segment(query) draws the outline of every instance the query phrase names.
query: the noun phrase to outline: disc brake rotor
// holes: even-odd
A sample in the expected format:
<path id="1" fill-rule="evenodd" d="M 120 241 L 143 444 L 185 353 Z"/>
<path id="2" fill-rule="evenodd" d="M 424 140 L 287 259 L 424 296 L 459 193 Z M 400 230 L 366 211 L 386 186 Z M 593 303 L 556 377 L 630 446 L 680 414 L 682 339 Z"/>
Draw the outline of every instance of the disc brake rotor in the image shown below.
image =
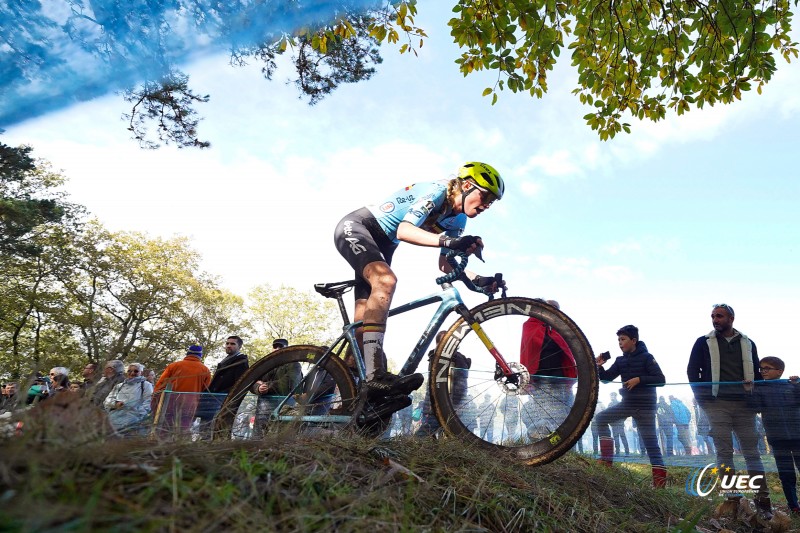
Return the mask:
<path id="1" fill-rule="evenodd" d="M 510 381 L 508 377 L 502 376 L 495 380 L 500 388 L 508 395 L 518 395 L 525 390 L 530 381 L 530 373 L 525 366 L 517 362 L 511 362 L 507 364 L 516 375 L 516 382 Z"/>

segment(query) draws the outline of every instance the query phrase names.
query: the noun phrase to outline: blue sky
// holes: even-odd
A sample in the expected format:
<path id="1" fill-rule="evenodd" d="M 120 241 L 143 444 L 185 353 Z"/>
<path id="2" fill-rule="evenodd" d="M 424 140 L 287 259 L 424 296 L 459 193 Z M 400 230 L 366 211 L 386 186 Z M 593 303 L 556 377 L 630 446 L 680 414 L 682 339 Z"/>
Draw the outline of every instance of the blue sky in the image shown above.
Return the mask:
<path id="1" fill-rule="evenodd" d="M 283 65 L 271 83 L 263 79 L 257 66 L 231 68 L 225 55 L 207 55 L 183 66 L 197 92 L 211 94 L 211 103 L 201 107 L 201 135 L 212 142 L 210 150 L 142 150 L 130 138 L 120 117 L 127 109 L 120 96 L 108 95 L 8 127 L 1 139 L 8 144 L 28 144 L 69 177 L 69 193 L 111 229 L 144 231 L 154 236 L 189 235 L 209 272 L 220 276 L 225 286 L 240 294 L 259 283 L 286 284 L 309 290 L 314 282 L 345 280 L 352 275 L 331 244 L 334 225 L 344 214 L 412 182 L 448 178 L 466 160 L 492 163 L 506 179 L 508 196 L 468 224 L 468 232 L 484 237 L 486 264 L 471 264 L 480 273 L 504 272 L 512 294 L 556 299 L 583 329 L 596 351 L 617 352 L 615 330 L 633 322 L 672 382 L 685 382 L 685 365 L 694 339 L 710 330 L 711 304 L 725 301 L 737 310 L 736 326 L 755 340 L 762 355 L 777 355 L 788 361 L 788 372 L 797 374 L 798 360 L 785 345 L 800 294 L 797 273 L 798 192 L 797 161 L 800 71 L 797 63 L 778 62 L 779 71 L 760 97 L 754 91 L 732 106 L 718 106 L 655 124 L 632 121 L 633 133 L 602 143 L 580 117 L 589 112 L 570 92 L 577 80 L 565 53 L 550 79 L 550 91 L 542 100 L 504 92 L 495 106 L 480 94 L 495 78 L 486 73 L 463 78 L 454 63 L 459 51 L 449 40 L 447 3 L 422 2 L 417 22 L 430 35 L 416 57 L 384 46 L 384 61 L 371 81 L 341 88 L 312 108 L 299 98 Z M 437 251 L 405 245 L 394 256 L 400 282 L 395 302 L 400 303 L 433 291 Z M 386 351 L 398 359 L 410 351 L 409 337 L 390 324 Z M 426 316 L 402 324 L 420 332 Z M 468 304 L 482 299 L 467 294 Z"/>

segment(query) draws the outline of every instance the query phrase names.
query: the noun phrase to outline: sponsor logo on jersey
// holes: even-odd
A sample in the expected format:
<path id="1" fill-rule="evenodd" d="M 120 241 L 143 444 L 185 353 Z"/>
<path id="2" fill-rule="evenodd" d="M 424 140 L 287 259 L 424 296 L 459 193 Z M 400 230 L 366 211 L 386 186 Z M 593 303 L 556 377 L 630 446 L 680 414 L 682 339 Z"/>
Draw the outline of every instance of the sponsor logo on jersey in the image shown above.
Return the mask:
<path id="1" fill-rule="evenodd" d="M 409 203 L 413 203 L 414 199 L 414 194 L 410 194 L 404 197 L 400 196 L 396 197 L 395 201 L 399 204 Z"/>
<path id="2" fill-rule="evenodd" d="M 419 206 L 415 209 L 411 210 L 411 213 L 415 216 L 421 219 L 424 219 L 428 217 L 433 209 L 434 209 L 435 205 L 432 201 L 428 200 L 423 204 Z"/>
<path id="3" fill-rule="evenodd" d="M 415 184 L 412 184 L 406 187 L 405 188 L 406 192 L 407 191 L 413 188 Z"/>
<path id="4" fill-rule="evenodd" d="M 392 202 L 386 202 L 379 207 L 379 208 L 381 212 L 385 213 L 389 213 L 393 212 L 395 208 L 395 204 Z"/>

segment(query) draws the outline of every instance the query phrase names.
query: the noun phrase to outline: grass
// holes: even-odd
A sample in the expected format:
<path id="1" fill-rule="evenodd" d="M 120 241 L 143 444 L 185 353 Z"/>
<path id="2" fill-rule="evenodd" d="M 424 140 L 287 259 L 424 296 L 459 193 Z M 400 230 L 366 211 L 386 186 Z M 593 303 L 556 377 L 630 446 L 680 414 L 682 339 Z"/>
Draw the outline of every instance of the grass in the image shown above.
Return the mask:
<path id="1" fill-rule="evenodd" d="M 179 442 L 108 439 L 83 411 L 53 405 L 53 416 L 28 419 L 23 436 L 8 435 L 0 439 L 0 531 L 28 532 L 83 531 L 182 531 L 376 532 L 463 531 L 645 532 L 680 531 L 718 531 L 722 525 L 733 531 L 754 531 L 749 525 L 730 520 L 713 521 L 711 514 L 716 503 L 685 494 L 685 482 L 691 468 L 670 468 L 670 487 L 652 490 L 649 465 L 619 464 L 610 469 L 585 456 L 571 453 L 548 465 L 534 468 L 507 461 L 453 439 L 399 439 L 378 441 L 351 434 L 318 435 L 270 434 L 261 441 Z M 769 476 L 774 501 L 782 498 L 776 475 Z M 79 422 L 87 426 L 74 432 Z"/>
<path id="2" fill-rule="evenodd" d="M 460 441 L 401 438 L 383 443 L 355 436 L 310 437 L 278 435 L 260 442 L 160 443 L 146 440 L 97 442 L 74 446 L 28 443 L 24 437 L 5 441 L 0 469 L 0 529 L 7 531 L 247 531 L 665 531 L 683 517 L 703 509 L 704 502 L 684 494 L 682 481 L 670 489 L 651 490 L 649 471 L 622 467 L 606 468 L 573 453 L 550 465 L 533 468 L 502 462 L 480 450 L 467 448 Z"/>

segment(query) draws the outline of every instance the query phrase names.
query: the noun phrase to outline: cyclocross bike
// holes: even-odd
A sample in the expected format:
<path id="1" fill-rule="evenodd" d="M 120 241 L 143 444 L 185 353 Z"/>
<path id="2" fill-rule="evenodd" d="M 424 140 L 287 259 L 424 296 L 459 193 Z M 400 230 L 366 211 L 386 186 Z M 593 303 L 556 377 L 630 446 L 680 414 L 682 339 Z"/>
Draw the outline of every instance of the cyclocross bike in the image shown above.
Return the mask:
<path id="1" fill-rule="evenodd" d="M 466 255 L 450 253 L 447 258 L 454 271 L 435 280 L 444 290 L 390 310 L 389 317 L 439 302 L 438 306 L 399 374 L 408 375 L 416 371 L 434 337 L 452 311 L 458 316 L 437 346 L 429 362 L 427 385 L 433 412 L 446 434 L 486 449 L 507 452 L 524 463 L 534 465 L 547 463 L 563 455 L 579 440 L 593 417 L 598 393 L 598 380 L 593 350 L 579 327 L 561 311 L 539 299 L 506 296 L 504 288 L 501 297 L 468 309 L 452 282 L 460 276 L 467 264 Z M 343 332 L 330 347 L 295 345 L 280 349 L 255 362 L 233 387 L 215 419 L 215 438 L 257 438 L 266 431 L 294 428 L 359 428 L 366 400 L 366 391 L 359 386 L 365 382 L 365 367 L 355 333 L 361 322 L 350 323 L 343 299 L 355 281 L 315 284 L 316 291 L 326 297 L 336 299 L 344 322 Z M 574 379 L 532 375 L 520 362 L 523 323 L 532 319 L 538 320 L 562 335 L 574 357 Z M 465 359 L 456 356 L 456 351 L 471 359 L 470 368 L 457 368 L 453 361 Z M 256 395 L 257 381 L 270 384 L 268 394 Z M 467 281 L 470 290 L 484 292 Z"/>

